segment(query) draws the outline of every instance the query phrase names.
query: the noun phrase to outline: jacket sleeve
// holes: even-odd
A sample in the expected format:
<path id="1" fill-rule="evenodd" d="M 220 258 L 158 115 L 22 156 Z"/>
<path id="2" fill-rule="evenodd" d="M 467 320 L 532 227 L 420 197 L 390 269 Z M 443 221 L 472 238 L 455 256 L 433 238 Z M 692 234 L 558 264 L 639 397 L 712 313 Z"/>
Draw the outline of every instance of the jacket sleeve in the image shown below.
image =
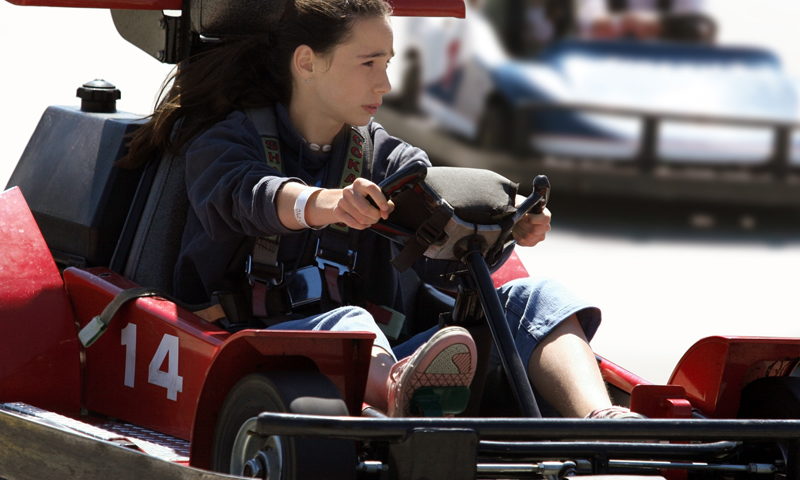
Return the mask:
<path id="1" fill-rule="evenodd" d="M 421 161 L 430 166 L 431 163 L 426 152 L 405 142 L 398 138 L 391 136 L 379 123 L 373 122 L 370 125 L 370 132 L 373 138 L 373 171 L 372 178 L 375 183 L 379 183 L 384 179 L 398 171 L 404 166 L 416 161 Z"/>
<path id="2" fill-rule="evenodd" d="M 197 136 L 186 148 L 186 185 L 190 204 L 202 225 L 212 240 L 219 241 L 242 235 L 253 236 L 292 233 L 279 222 L 275 205 L 275 199 L 282 185 L 289 181 L 302 182 L 298 179 L 285 177 L 278 171 L 267 165 L 261 140 L 253 125 L 242 112 L 234 112 L 225 119 Z"/>

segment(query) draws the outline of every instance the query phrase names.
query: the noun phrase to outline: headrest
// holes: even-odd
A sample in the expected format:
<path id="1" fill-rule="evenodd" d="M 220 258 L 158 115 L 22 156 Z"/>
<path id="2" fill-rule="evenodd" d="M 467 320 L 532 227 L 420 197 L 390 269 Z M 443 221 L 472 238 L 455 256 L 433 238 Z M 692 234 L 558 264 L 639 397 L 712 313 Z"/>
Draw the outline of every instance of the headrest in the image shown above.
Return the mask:
<path id="1" fill-rule="evenodd" d="M 288 0 L 191 0 L 191 11 L 192 29 L 200 35 L 215 38 L 233 35 L 241 35 L 265 33 L 269 24 L 279 19 L 283 12 Z"/>

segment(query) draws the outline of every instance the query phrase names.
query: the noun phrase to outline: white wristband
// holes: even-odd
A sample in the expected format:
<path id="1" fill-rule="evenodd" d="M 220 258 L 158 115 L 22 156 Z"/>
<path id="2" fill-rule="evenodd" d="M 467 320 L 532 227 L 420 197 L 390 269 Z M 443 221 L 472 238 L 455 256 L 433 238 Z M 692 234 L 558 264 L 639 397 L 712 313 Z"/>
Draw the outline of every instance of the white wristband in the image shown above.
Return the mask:
<path id="1" fill-rule="evenodd" d="M 293 211 L 295 220 L 304 228 L 319 229 L 323 227 L 311 227 L 307 222 L 305 218 L 305 210 L 308 199 L 313 193 L 322 189 L 315 187 L 306 187 L 297 197 L 294 204 Z"/>

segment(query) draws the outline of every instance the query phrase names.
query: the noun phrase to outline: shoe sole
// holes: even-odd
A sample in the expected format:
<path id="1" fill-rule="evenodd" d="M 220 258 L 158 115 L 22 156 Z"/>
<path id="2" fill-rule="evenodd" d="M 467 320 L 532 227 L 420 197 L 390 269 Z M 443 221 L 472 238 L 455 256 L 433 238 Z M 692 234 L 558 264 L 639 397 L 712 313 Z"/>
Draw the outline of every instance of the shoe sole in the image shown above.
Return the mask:
<path id="1" fill-rule="evenodd" d="M 400 386 L 396 401 L 398 405 L 402 405 L 402 416 L 408 416 L 410 412 L 410 401 L 415 391 L 421 387 L 435 386 L 440 387 L 469 386 L 475 373 L 477 359 L 475 358 L 476 350 L 474 343 L 466 330 L 459 328 L 448 328 L 437 331 L 426 343 L 421 350 L 415 353 L 399 380 Z M 459 336 L 462 340 L 444 347 L 440 352 L 433 353 L 432 349 L 438 348 L 437 343 L 449 336 Z M 422 364 L 429 358 L 427 365 Z"/>

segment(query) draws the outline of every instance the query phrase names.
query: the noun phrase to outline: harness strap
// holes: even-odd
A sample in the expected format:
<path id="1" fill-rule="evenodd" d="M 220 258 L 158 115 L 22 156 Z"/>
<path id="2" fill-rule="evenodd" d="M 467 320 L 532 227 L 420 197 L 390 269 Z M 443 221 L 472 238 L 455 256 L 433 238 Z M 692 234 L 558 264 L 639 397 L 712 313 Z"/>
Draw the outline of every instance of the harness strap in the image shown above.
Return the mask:
<path id="1" fill-rule="evenodd" d="M 154 289 L 149 287 L 137 287 L 120 291 L 114 298 L 103 310 L 100 314 L 94 317 L 79 331 L 78 336 L 80 341 L 84 347 L 89 347 L 104 333 L 119 310 L 126 304 L 131 301 L 139 298 L 157 296 L 164 296 Z"/>
<path id="2" fill-rule="evenodd" d="M 390 261 L 401 272 L 406 270 L 418 260 L 424 253 L 430 245 L 441 239 L 444 234 L 444 229 L 448 222 L 452 217 L 451 211 L 444 205 L 440 205 L 431 213 L 430 217 L 417 228 L 415 235 L 407 240 L 404 247 L 396 257 Z"/>
<path id="3" fill-rule="evenodd" d="M 320 231 L 315 255 L 315 259 L 325 279 L 326 294 L 323 298 L 322 309 L 329 309 L 353 302 L 354 298 L 353 274 L 357 261 L 357 252 L 359 231 L 340 224 L 333 224 Z M 339 188 L 344 188 L 350 185 L 359 177 L 371 178 L 372 170 L 372 143 L 366 127 L 350 127 L 346 156 L 339 180 Z"/>
<path id="4" fill-rule="evenodd" d="M 251 289 L 252 314 L 262 318 L 285 314 L 291 310 L 292 300 L 288 294 L 282 263 L 278 261 L 280 235 L 257 237 L 247 265 L 247 274 Z M 340 306 L 353 297 L 351 275 L 355 267 L 358 231 L 350 229 L 345 225 L 335 224 L 318 231 L 315 256 L 325 288 L 324 303 Z M 340 173 L 336 172 L 328 178 L 338 178 L 338 188 L 344 188 L 350 185 L 360 176 L 371 177 L 372 145 L 368 130 L 364 127 L 350 127 L 344 161 Z M 283 165 L 277 133 L 277 122 L 274 112 L 269 109 L 251 109 L 246 112 L 262 139 L 267 164 L 283 173 Z M 335 158 L 330 168 L 339 168 Z"/>

